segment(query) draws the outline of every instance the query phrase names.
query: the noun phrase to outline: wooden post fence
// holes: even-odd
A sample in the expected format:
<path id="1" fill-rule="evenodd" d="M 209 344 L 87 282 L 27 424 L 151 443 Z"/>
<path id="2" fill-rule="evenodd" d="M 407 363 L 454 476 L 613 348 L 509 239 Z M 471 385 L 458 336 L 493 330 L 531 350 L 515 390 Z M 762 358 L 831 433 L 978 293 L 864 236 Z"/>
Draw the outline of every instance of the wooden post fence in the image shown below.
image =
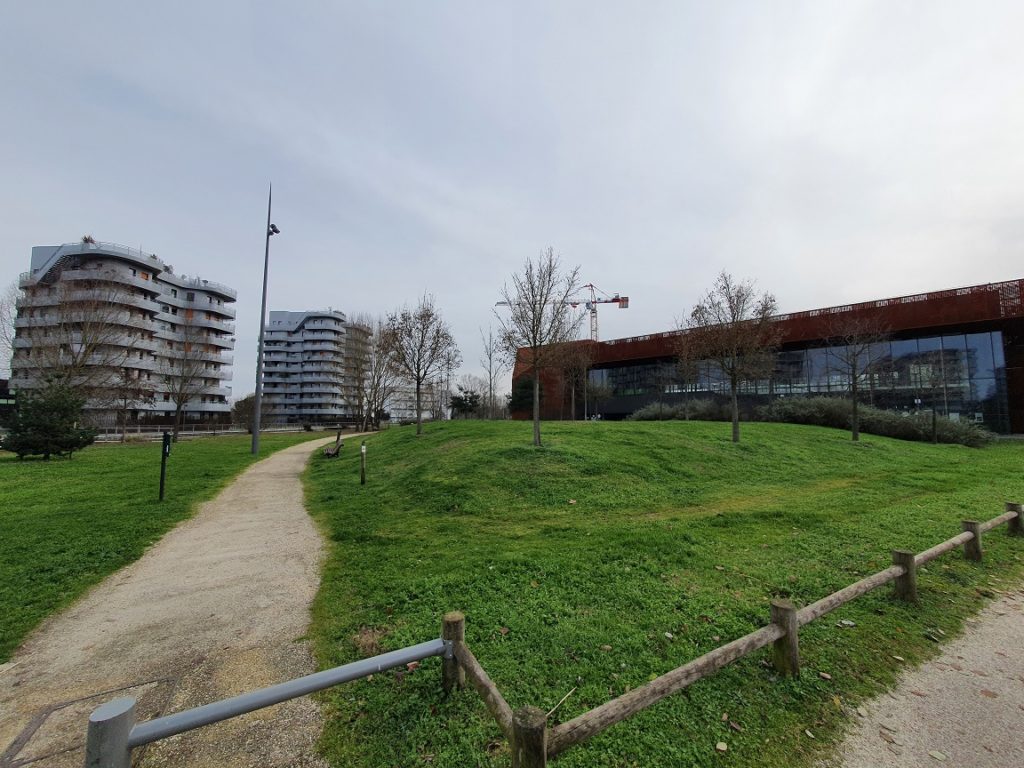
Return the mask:
<path id="1" fill-rule="evenodd" d="M 963 532 L 919 554 L 906 550 L 892 550 L 893 565 L 798 610 L 789 600 L 771 600 L 769 624 L 691 661 L 566 722 L 548 727 L 548 715 L 537 707 L 525 706 L 513 711 L 466 644 L 464 616 L 456 612 L 444 615 L 441 639 L 451 642 L 451 658 L 445 658 L 442 674 L 442 685 L 446 693 L 461 687 L 467 679 L 479 693 L 511 745 L 513 768 L 543 768 L 550 759 L 636 713 L 712 674 L 723 667 L 759 649 L 772 645 L 774 666 L 783 675 L 798 675 L 800 669 L 798 628 L 889 582 L 894 582 L 894 598 L 911 603 L 917 603 L 917 569 L 922 565 L 962 545 L 966 559 L 979 562 L 982 557 L 981 534 L 1006 522 L 1010 536 L 1024 536 L 1024 504 L 1007 502 L 1002 515 L 985 522 L 963 521 Z"/>

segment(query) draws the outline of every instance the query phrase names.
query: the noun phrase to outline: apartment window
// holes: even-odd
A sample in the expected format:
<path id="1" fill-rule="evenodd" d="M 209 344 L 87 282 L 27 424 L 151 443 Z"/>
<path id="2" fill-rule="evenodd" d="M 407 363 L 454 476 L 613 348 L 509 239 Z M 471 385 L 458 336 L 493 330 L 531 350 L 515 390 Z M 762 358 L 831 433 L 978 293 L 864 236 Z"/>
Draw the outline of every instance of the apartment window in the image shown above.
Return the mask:
<path id="1" fill-rule="evenodd" d="M 193 292 L 187 292 L 186 296 L 186 300 L 191 302 L 195 300 L 195 293 Z"/>
<path id="2" fill-rule="evenodd" d="M 172 297 L 177 297 L 178 293 L 176 289 L 172 289 L 171 292 Z"/>
<path id="3" fill-rule="evenodd" d="M 149 280 L 150 276 L 148 272 L 142 272 L 138 275 L 144 280 Z"/>
<path id="4" fill-rule="evenodd" d="M 133 268 L 131 270 L 130 268 L 131 274 L 134 277 L 138 276 L 137 275 L 137 270 Z"/>
<path id="5" fill-rule="evenodd" d="M 164 393 L 163 396 L 163 401 L 167 402 L 171 399 L 170 398 L 168 393 Z"/>

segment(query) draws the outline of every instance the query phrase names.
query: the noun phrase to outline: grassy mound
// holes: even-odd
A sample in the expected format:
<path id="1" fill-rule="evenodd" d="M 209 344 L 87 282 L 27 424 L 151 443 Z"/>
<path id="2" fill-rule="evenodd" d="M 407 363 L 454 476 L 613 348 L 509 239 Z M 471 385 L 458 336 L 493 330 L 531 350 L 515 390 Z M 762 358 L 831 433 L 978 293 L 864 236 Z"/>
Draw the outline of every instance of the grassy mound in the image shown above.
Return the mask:
<path id="1" fill-rule="evenodd" d="M 345 450 L 339 460 L 314 459 L 306 479 L 309 506 L 333 541 L 314 613 L 313 636 L 324 667 L 436 637 L 445 610 L 465 610 L 468 642 L 513 707 L 531 704 L 548 709 L 574 688 L 551 722 L 565 721 L 767 622 L 769 599 L 784 596 L 804 605 L 889 564 L 891 548 L 922 550 L 959 532 L 961 518 L 989 519 L 1002 512 L 1003 501 L 1024 499 L 1023 445 L 1001 444 L 983 449 L 915 444 L 865 436 L 858 446 L 842 432 L 798 425 L 746 424 L 743 443 L 733 446 L 723 424 L 674 422 L 546 424 L 544 449 L 531 449 L 529 423 L 433 423 L 418 440 L 411 429 L 394 429 L 369 440 L 368 484 L 359 486 L 357 451 Z M 569 751 L 557 762 L 564 766 L 805 765 L 841 735 L 847 708 L 891 683 L 903 665 L 933 654 L 936 638 L 953 635 L 993 580 L 1019 575 L 1024 544 L 999 530 L 987 536 L 985 563 L 973 565 L 952 553 L 920 573 L 921 606 L 898 604 L 884 588 L 804 628 L 801 637 L 805 673 L 797 680 L 778 680 L 760 652 Z M 507 748 L 477 695 L 471 689 L 443 699 L 436 660 L 413 672 L 384 674 L 330 691 L 323 748 L 334 765 L 508 765 Z M 717 741 L 729 743 L 727 755 L 715 754 Z M 839 628 L 838 619 L 851 619 L 856 626 Z"/>

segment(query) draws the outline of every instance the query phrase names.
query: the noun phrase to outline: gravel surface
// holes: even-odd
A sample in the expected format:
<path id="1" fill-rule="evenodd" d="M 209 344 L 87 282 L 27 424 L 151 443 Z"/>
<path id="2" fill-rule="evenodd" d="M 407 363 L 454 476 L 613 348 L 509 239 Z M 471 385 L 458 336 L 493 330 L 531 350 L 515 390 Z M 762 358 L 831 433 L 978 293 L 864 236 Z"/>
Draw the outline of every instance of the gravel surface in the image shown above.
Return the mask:
<path id="1" fill-rule="evenodd" d="M 948 644 L 940 657 L 906 674 L 895 689 L 863 707 L 854 729 L 837 751 L 838 757 L 824 764 L 833 768 L 937 768 L 943 766 L 962 768 L 1019 768 L 1024 765 L 1024 635 L 1024 589 L 1004 595 L 981 612 L 961 637 Z"/>
<path id="2" fill-rule="evenodd" d="M 334 437 L 293 446 L 253 465 L 192 518 L 177 527 L 135 563 L 113 575 L 60 615 L 44 623 L 0 671 L 0 766 L 82 766 L 84 759 L 84 737 L 88 713 L 105 701 L 127 695 L 139 699 L 140 721 L 316 671 L 304 635 L 310 620 L 309 607 L 319 583 L 322 541 L 304 508 L 300 475 L 310 454 Z M 317 703 L 305 697 L 151 745 L 142 754 L 142 766 L 320 766 L 312 751 L 322 725 Z"/>

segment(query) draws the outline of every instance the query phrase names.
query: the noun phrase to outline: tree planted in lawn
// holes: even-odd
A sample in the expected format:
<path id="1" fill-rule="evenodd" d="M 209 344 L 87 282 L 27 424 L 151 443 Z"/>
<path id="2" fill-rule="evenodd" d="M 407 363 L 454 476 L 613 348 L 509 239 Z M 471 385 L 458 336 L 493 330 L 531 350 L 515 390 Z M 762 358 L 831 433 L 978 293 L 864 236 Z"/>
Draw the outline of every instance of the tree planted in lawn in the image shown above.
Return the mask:
<path id="1" fill-rule="evenodd" d="M 16 315 L 16 303 L 19 292 L 17 283 L 13 282 L 0 295 L 0 374 L 6 374 L 9 370 L 13 348 L 14 330 L 14 319 Z"/>
<path id="2" fill-rule="evenodd" d="M 738 443 L 740 439 L 738 403 L 738 391 L 740 382 L 759 379 L 770 374 L 774 362 L 771 352 L 778 342 L 778 330 L 772 318 L 776 310 L 775 297 L 768 293 L 757 294 L 752 281 L 738 281 L 723 270 L 717 278 L 714 285 L 692 310 L 680 339 L 680 348 L 686 359 L 701 359 L 710 361 L 730 387 L 732 418 L 732 441 Z"/>
<path id="3" fill-rule="evenodd" d="M 535 261 L 528 259 L 521 274 L 513 274 L 511 287 L 506 284 L 502 289 L 502 304 L 510 307 L 509 317 L 497 315 L 501 324 L 503 343 L 510 356 L 514 357 L 519 349 L 523 349 L 533 385 L 533 446 L 541 446 L 540 415 L 540 371 L 558 358 L 561 345 L 575 338 L 583 317 L 574 313 L 569 301 L 579 288 L 579 266 L 563 273 L 559 259 L 549 246 Z"/>
<path id="4" fill-rule="evenodd" d="M 209 354 L 207 347 L 209 336 L 208 332 L 197 324 L 193 309 L 186 309 L 183 322 L 180 326 L 172 325 L 171 331 L 180 334 L 181 341 L 170 341 L 170 347 L 174 352 L 165 359 L 162 372 L 164 385 L 168 393 L 170 401 L 174 406 L 174 419 L 172 431 L 172 441 L 177 442 L 184 417 L 185 409 L 188 403 L 195 399 L 207 386 L 206 358 Z"/>
<path id="5" fill-rule="evenodd" d="M 422 399 L 424 383 L 451 367 L 457 367 L 461 361 L 461 357 L 450 329 L 435 306 L 433 296 L 425 294 L 414 309 L 404 308 L 388 316 L 384 331 L 388 336 L 387 344 L 394 368 L 414 384 L 416 395 L 416 435 L 422 434 Z"/>
<path id="6" fill-rule="evenodd" d="M 880 344 L 887 339 L 887 328 L 877 315 L 857 315 L 847 312 L 832 317 L 829 326 L 829 354 L 835 367 L 848 382 L 852 407 L 850 428 L 852 441 L 859 441 L 860 427 L 858 404 L 862 379 L 869 384 L 872 371 L 888 351 L 887 345 L 884 349 Z"/>
<path id="7" fill-rule="evenodd" d="M 95 432 L 77 426 L 86 400 L 83 395 L 62 383 L 51 383 L 41 389 L 20 393 L 16 410 L 8 425 L 8 432 L 0 444 L 3 449 L 14 453 L 21 459 L 28 455 L 42 455 L 45 461 L 53 455 L 70 457 L 74 451 L 91 444 L 95 438 Z"/>
<path id="8" fill-rule="evenodd" d="M 486 372 L 487 386 L 485 409 L 485 417 L 493 420 L 502 411 L 496 400 L 496 391 L 501 376 L 510 366 L 509 357 L 505 355 L 500 336 L 496 338 L 492 329 L 489 325 L 486 337 L 481 327 L 480 331 L 481 341 L 483 345 L 483 356 L 479 362 Z"/>

